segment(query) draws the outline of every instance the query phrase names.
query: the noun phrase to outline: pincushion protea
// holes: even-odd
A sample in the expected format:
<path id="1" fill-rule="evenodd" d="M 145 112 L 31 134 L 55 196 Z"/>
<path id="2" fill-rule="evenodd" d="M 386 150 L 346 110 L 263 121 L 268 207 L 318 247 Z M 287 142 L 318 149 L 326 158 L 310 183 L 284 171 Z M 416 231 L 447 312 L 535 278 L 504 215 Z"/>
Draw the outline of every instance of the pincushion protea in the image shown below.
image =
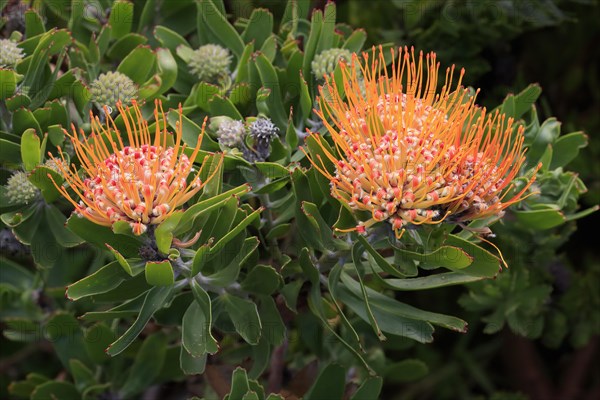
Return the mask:
<path id="1" fill-rule="evenodd" d="M 202 183 L 200 176 L 205 164 L 188 180 L 193 171 L 193 162 L 199 152 L 204 132 L 204 124 L 190 158 L 185 153 L 186 145 L 182 143 L 182 111 L 180 106 L 179 113 L 180 118 L 176 126 L 175 137 L 167 131 L 165 115 L 160 101 L 156 101 L 154 115 L 157 129 L 152 134 L 135 100 L 131 107 L 124 108 L 119 102 L 117 106 L 127 131 L 127 137 L 123 137 L 107 111 L 108 122 L 104 127 L 97 116 L 92 116 L 92 134 L 86 138 L 82 131 L 78 134 L 74 126 L 72 135 L 65 131 L 70 138 L 84 173 L 84 179 L 80 176 L 75 166 L 68 167 L 61 152 L 63 163 L 57 163 L 59 170 L 76 196 L 72 197 L 66 187 L 55 184 L 64 197 L 75 206 L 75 213 L 99 225 L 109 226 L 118 221 L 125 221 L 129 223 L 134 234 L 141 235 L 153 224 L 159 224 L 206 185 L 212 176 Z"/>
<path id="2" fill-rule="evenodd" d="M 335 155 L 324 142 L 325 138 L 315 133 L 310 133 L 336 168 L 334 173 L 329 172 L 323 159 L 318 155 L 308 155 L 313 166 L 331 181 L 331 194 L 353 209 L 371 212 L 371 217 L 353 229 L 362 232 L 378 221 L 388 221 L 398 237 L 407 225 L 437 224 L 445 220 L 459 223 L 491 216 L 501 216 L 505 208 L 523 199 L 524 194 L 535 179 L 535 174 L 510 198 L 512 183 L 524 161 L 523 128 L 513 129 L 513 120 L 498 113 L 487 115 L 486 110 L 475 105 L 475 99 L 461 85 L 464 69 L 460 73 L 458 81 L 453 87 L 454 66 L 446 70 L 445 85 L 437 92 L 439 64 L 434 53 L 415 57 L 414 50 L 391 50 L 392 62 L 390 74 L 385 67 L 384 52 L 381 48 L 362 55 L 362 63 L 356 54 L 350 63 L 341 65 L 342 77 L 337 82 L 332 73 L 320 89 L 321 107 L 317 112 L 331 136 L 337 150 Z M 337 86 L 343 86 L 344 90 L 340 95 Z"/>

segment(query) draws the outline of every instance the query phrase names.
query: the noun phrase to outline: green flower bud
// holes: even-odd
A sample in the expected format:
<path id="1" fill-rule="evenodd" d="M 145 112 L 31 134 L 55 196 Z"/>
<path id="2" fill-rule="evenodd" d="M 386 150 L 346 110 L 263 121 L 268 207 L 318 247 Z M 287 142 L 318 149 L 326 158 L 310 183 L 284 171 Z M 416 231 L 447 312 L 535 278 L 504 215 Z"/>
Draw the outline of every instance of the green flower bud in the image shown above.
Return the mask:
<path id="1" fill-rule="evenodd" d="M 102 107 L 106 105 L 114 108 L 119 100 L 124 104 L 130 104 L 132 100 L 137 98 L 138 88 L 136 84 L 127 76 L 119 72 L 108 72 L 104 74 L 100 74 L 96 80 L 94 80 L 90 86 L 91 99 L 98 107 Z"/>
<path id="2" fill-rule="evenodd" d="M 312 70 L 317 79 L 323 79 L 323 76 L 330 74 L 335 71 L 335 68 L 342 59 L 349 63 L 352 59 L 352 54 L 348 49 L 333 48 L 331 49 L 325 50 L 317 55 L 313 60 L 311 64 Z"/>
<path id="3" fill-rule="evenodd" d="M 10 69 L 14 69 L 17 63 L 21 61 L 24 57 L 23 50 L 14 42 L 8 39 L 0 39 L 0 68 Z"/>
<path id="4" fill-rule="evenodd" d="M 219 143 L 223 145 L 231 148 L 239 146 L 243 141 L 246 131 L 243 121 L 237 120 L 224 120 L 219 126 L 217 131 L 217 135 Z"/>
<path id="5" fill-rule="evenodd" d="M 228 50 L 218 45 L 211 44 L 207 44 L 194 51 L 192 56 L 188 63 L 189 68 L 191 73 L 197 77 L 200 81 L 211 82 L 215 82 L 220 78 L 228 75 L 230 71 L 229 68 L 232 58 Z"/>
<path id="6" fill-rule="evenodd" d="M 28 179 L 27 173 L 21 171 L 17 171 L 9 178 L 5 187 L 7 196 L 11 203 L 16 204 L 27 204 L 38 196 L 39 191 Z"/>

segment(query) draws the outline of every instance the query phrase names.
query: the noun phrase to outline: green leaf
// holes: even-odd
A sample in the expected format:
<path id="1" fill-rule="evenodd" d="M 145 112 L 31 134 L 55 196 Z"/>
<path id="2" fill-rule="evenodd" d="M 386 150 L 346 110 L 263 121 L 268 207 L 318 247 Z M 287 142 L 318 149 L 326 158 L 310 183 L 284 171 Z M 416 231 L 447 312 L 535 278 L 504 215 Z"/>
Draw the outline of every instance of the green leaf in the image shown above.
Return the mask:
<path id="1" fill-rule="evenodd" d="M 551 229 L 564 223 L 566 219 L 563 213 L 554 209 L 539 209 L 541 210 L 521 211 L 514 210 L 513 212 L 519 222 L 520 222 L 529 229 L 542 230 Z"/>
<path id="2" fill-rule="evenodd" d="M 73 214 L 67 221 L 67 227 L 73 232 L 90 243 L 94 244 L 103 249 L 107 243 L 126 257 L 137 257 L 139 248 L 144 244 L 139 238 L 126 235 L 118 234 L 113 233 L 110 228 L 98 225 L 82 217 Z"/>
<path id="3" fill-rule="evenodd" d="M 206 344 L 211 343 L 211 347 L 215 345 L 214 339 L 210 340 L 210 333 L 207 329 L 207 319 L 204 312 L 198 303 L 194 301 L 190 305 L 184 315 L 181 327 L 181 342 L 183 346 L 192 357 L 200 357 L 208 352 Z M 212 355 L 216 351 L 213 347 Z"/>
<path id="4" fill-rule="evenodd" d="M 386 381 L 397 383 L 406 383 L 415 381 L 421 379 L 429 373 L 429 370 L 426 364 L 420 360 L 416 359 L 407 359 L 390 365 L 386 370 L 385 375 Z"/>
<path id="5" fill-rule="evenodd" d="M 80 115 L 84 115 L 84 110 L 86 110 L 89 105 L 89 102 L 91 98 L 91 94 L 88 89 L 81 81 L 78 80 L 73 83 L 71 90 L 73 100 L 78 111 Z"/>
<path id="6" fill-rule="evenodd" d="M 281 88 L 277 72 L 269 60 L 262 54 L 255 55 L 255 62 L 263 87 L 267 89 L 271 92 L 267 99 L 268 104 L 269 114 L 274 122 L 282 132 L 287 126 L 288 115 L 284 107 L 284 103 L 281 94 Z"/>
<path id="7" fill-rule="evenodd" d="M 25 25 L 25 34 L 28 39 L 37 35 L 45 33 L 45 29 L 43 21 L 39 14 L 33 9 L 28 9 L 30 10 L 25 11 L 24 15 Z"/>
<path id="8" fill-rule="evenodd" d="M 360 243 L 356 242 L 352 248 L 352 253 L 353 265 L 356 271 L 358 280 L 361 290 L 363 299 L 365 303 L 365 309 L 370 323 L 374 331 L 378 338 L 382 341 L 386 339 L 378 325 L 378 324 L 373 314 L 371 309 L 368 295 L 361 276 L 361 271 L 365 270 L 361 260 L 363 249 Z M 336 266 L 338 273 L 337 279 L 339 280 L 339 274 L 341 271 L 341 267 Z M 334 273 L 330 273 L 330 280 L 333 274 Z"/>
<path id="9" fill-rule="evenodd" d="M 333 39 L 335 31 L 336 15 L 336 6 L 334 2 L 330 2 L 326 4 L 323 13 L 323 20 L 316 51 L 316 54 L 333 47 Z"/>
<path id="10" fill-rule="evenodd" d="M 51 342 L 55 352 L 63 365 L 68 368 L 70 359 L 78 359 L 90 366 L 91 362 L 87 355 L 82 331 L 78 321 L 74 316 L 61 311 L 53 315 L 46 323 L 44 327 L 45 338 Z"/>
<path id="11" fill-rule="evenodd" d="M 560 167 L 563 167 L 577 157 L 580 149 L 586 147 L 588 143 L 588 137 L 582 132 L 572 132 L 557 139 L 553 145 L 553 156 L 552 161 L 550 164 L 550 169 L 553 170 Z"/>
<path id="12" fill-rule="evenodd" d="M 111 36 L 114 39 L 119 39 L 131 32 L 133 18 L 134 6 L 132 2 L 121 0 L 116 0 L 113 4 L 108 23 L 112 27 Z"/>
<path id="13" fill-rule="evenodd" d="M 194 279 L 191 284 L 195 300 L 189 307 L 184 315 L 182 323 L 182 344 L 190 355 L 194 357 L 199 357 L 205 355 L 206 353 L 213 354 L 217 353 L 219 349 L 218 343 L 212 335 L 211 331 L 212 325 L 212 309 L 210 296 Z"/>
<path id="14" fill-rule="evenodd" d="M 473 258 L 460 248 L 451 246 L 441 246 L 432 252 L 424 254 L 400 249 L 394 249 L 395 253 L 400 256 L 401 259 L 406 259 L 419 261 L 427 269 L 442 267 L 452 270 L 459 270 L 468 267 L 473 262 Z"/>
<path id="15" fill-rule="evenodd" d="M 148 46 L 140 45 L 132 51 L 122 60 L 117 69 L 117 71 L 127 75 L 135 83 L 139 85 L 143 84 L 148 78 L 156 62 L 157 56 L 155 52 Z"/>
<path id="16" fill-rule="evenodd" d="M 96 383 L 94 376 L 91 370 L 87 367 L 80 361 L 76 359 L 70 359 L 69 364 L 70 370 L 74 380 L 77 390 L 82 391 L 87 387 Z"/>
<path id="17" fill-rule="evenodd" d="M 41 159 L 41 144 L 39 136 L 37 136 L 35 129 L 29 128 L 24 131 L 21 138 L 21 157 L 26 171 L 30 171 L 36 167 L 40 163 Z"/>
<path id="18" fill-rule="evenodd" d="M 31 105 L 31 101 L 30 97 L 25 94 L 17 94 L 13 96 L 6 99 L 6 106 L 9 111 L 13 112 L 18 109 L 22 107 L 27 108 Z M 1 71 L 0 74 L 1 76 Z M 0 95 L 1 97 L 1 92 Z"/>
<path id="19" fill-rule="evenodd" d="M 157 65 L 158 74 L 161 80 L 161 85 L 158 91 L 159 94 L 164 93 L 174 85 L 177 79 L 178 70 L 176 60 L 168 49 L 159 48 L 156 49 Z"/>
<path id="20" fill-rule="evenodd" d="M 28 176 L 29 181 L 35 186 L 40 189 L 45 201 L 51 203 L 62 197 L 62 195 L 55 186 L 54 181 L 58 185 L 63 185 L 64 180 L 61 174 L 43 165 L 39 165 Z"/>
<path id="21" fill-rule="evenodd" d="M 352 396 L 349 400 L 370 400 L 379 398 L 380 393 L 382 388 L 383 380 L 381 377 L 370 377 L 365 380 Z"/>
<path id="22" fill-rule="evenodd" d="M 120 38 L 113 44 L 109 47 L 106 53 L 108 58 L 114 60 L 121 60 L 128 56 L 134 49 L 147 43 L 148 39 L 146 37 L 136 33 L 128 33 Z"/>
<path id="23" fill-rule="evenodd" d="M 261 335 L 262 328 L 256 304 L 251 301 L 247 300 L 225 293 L 218 298 L 218 301 L 223 304 L 234 326 L 237 333 L 248 343 L 253 345 L 257 344 Z"/>
<path id="24" fill-rule="evenodd" d="M 403 303 L 377 292 L 372 289 L 365 287 L 367 293 L 371 301 L 371 305 L 374 313 L 381 326 L 381 319 L 377 317 L 377 313 L 386 314 L 386 319 L 395 314 L 400 316 L 417 320 L 426 321 L 432 324 L 456 331 L 466 333 L 467 323 L 458 318 L 441 314 L 424 311 Z M 359 284 L 347 274 L 342 273 L 341 278 L 345 286 L 356 296 L 360 290 Z"/>
<path id="25" fill-rule="evenodd" d="M 314 384 L 309 391 L 303 398 L 306 400 L 319 400 L 323 399 L 332 400 L 342 400 L 345 392 L 345 371 L 341 366 L 334 364 L 329 364 L 321 371 Z"/>
<path id="26" fill-rule="evenodd" d="M 166 27 L 158 25 L 154 29 L 154 35 L 160 43 L 163 46 L 169 49 L 171 52 L 176 54 L 177 48 L 182 45 L 189 48 L 191 47 L 187 41 L 178 33 Z"/>
<path id="27" fill-rule="evenodd" d="M 358 29 L 353 31 L 351 35 L 347 38 L 342 47 L 343 48 L 349 50 L 350 52 L 357 53 L 361 51 L 363 46 L 366 41 L 367 37 L 367 33 L 362 29 Z"/>
<path id="28" fill-rule="evenodd" d="M 232 51 L 235 56 L 239 59 L 244 49 L 244 42 L 233 26 L 227 21 L 226 17 L 222 14 L 211 0 L 197 0 L 199 21 L 200 23 L 201 21 L 224 46 Z"/>
<path id="29" fill-rule="evenodd" d="M 46 220 L 55 239 L 56 239 L 57 243 L 66 248 L 72 248 L 85 242 L 83 240 L 68 230 L 65 226 L 66 219 L 59 209 L 53 206 L 49 206 L 45 208 L 45 214 Z"/>
<path id="30" fill-rule="evenodd" d="M 149 261 L 146 263 L 145 272 L 146 280 L 150 285 L 157 286 L 169 286 L 173 285 L 174 281 L 174 271 L 172 266 L 169 260 L 163 260 L 165 261 L 155 262 Z"/>
<path id="31" fill-rule="evenodd" d="M 491 278 L 495 277 L 500 270 L 500 259 L 488 251 L 474 243 L 461 238 L 455 235 L 449 235 L 444 244 L 461 248 L 463 250 L 473 258 L 473 262 L 467 267 L 460 270 L 460 272 L 471 276 Z"/>
<path id="32" fill-rule="evenodd" d="M 373 315 L 382 331 L 391 334 L 409 338 L 421 343 L 429 343 L 433 341 L 432 335 L 434 330 L 431 324 L 425 321 L 419 319 L 409 318 L 400 314 L 395 310 L 382 310 L 375 299 L 371 298 L 371 304 Z M 344 286 L 340 286 L 338 295 L 340 300 L 366 322 L 370 321 L 365 310 L 364 301 L 358 295 L 358 290 L 351 292 Z M 343 279 L 346 274 L 342 274 Z"/>
<path id="33" fill-rule="evenodd" d="M 194 357 L 189 354 L 182 345 L 180 348 L 180 367 L 183 372 L 188 375 L 196 375 L 204 373 L 206 365 L 207 356 L 206 354 L 200 357 Z"/>
<path id="34" fill-rule="evenodd" d="M 384 257 L 375 249 L 371 245 L 362 235 L 357 235 L 357 238 L 367 252 L 372 256 L 379 268 L 385 272 L 394 276 L 399 277 L 406 277 L 407 275 L 399 270 L 394 266 L 388 263 Z"/>
<path id="35" fill-rule="evenodd" d="M 202 214 L 213 211 L 223 206 L 231 196 L 240 196 L 250 191 L 251 189 L 249 185 L 245 184 L 208 198 L 197 203 L 185 210 L 183 216 L 179 225 L 175 231 L 175 234 L 186 232 L 190 229 L 195 219 Z"/>
<path id="36" fill-rule="evenodd" d="M 295 280 L 285 285 L 280 289 L 280 293 L 283 297 L 286 305 L 291 311 L 297 313 L 297 302 L 300 291 L 304 283 L 304 280 Z"/>
<path id="37" fill-rule="evenodd" d="M 41 384 L 34 389 L 31 395 L 31 400 L 65 399 L 76 399 L 81 398 L 77 390 L 73 384 L 67 382 L 55 381 L 50 381 Z"/>
<path id="38" fill-rule="evenodd" d="M 517 95 L 509 94 L 501 106 L 501 111 L 509 117 L 517 119 L 522 117 L 525 113 L 529 111 L 542 92 L 541 87 L 537 84 L 532 84 Z"/>
<path id="39" fill-rule="evenodd" d="M 166 356 L 167 338 L 164 333 L 160 332 L 146 338 L 137 352 L 133 364 L 130 369 L 130 373 L 120 392 L 125 399 L 139 393 L 151 385 L 160 372 Z"/>
<path id="40" fill-rule="evenodd" d="M 32 112 L 29 109 L 22 108 L 15 111 L 12 116 L 13 131 L 11 132 L 19 136 L 29 129 L 32 129 L 36 132 L 42 132 L 42 130 L 39 123 Z"/>
<path id="41" fill-rule="evenodd" d="M 300 103 L 302 115 L 302 121 L 306 121 L 310 116 L 313 109 L 313 102 L 310 96 L 309 87 L 301 73 L 299 77 L 300 89 Z"/>
<path id="42" fill-rule="evenodd" d="M 0 100 L 4 101 L 5 100 L 13 95 L 15 91 L 17 86 L 17 82 L 19 81 L 19 75 L 14 71 L 6 69 L 0 69 L 0 81 L 3 83 L 0 86 Z"/>
<path id="43" fill-rule="evenodd" d="M 284 324 L 279 311 L 272 297 L 268 296 L 261 296 L 259 308 L 259 312 L 262 328 L 262 334 L 261 338 L 265 339 L 270 345 L 277 346 L 282 344 L 286 333 L 286 328 Z"/>
<path id="44" fill-rule="evenodd" d="M 84 341 L 87 353 L 94 363 L 100 364 L 111 358 L 105 353 L 105 349 L 117 338 L 113 331 L 104 323 L 100 322 L 89 328 L 86 332 Z"/>
<path id="45" fill-rule="evenodd" d="M 208 107 L 212 115 L 227 116 L 235 120 L 243 120 L 243 117 L 239 111 L 230 99 L 221 96 L 217 94 L 212 96 L 208 102 Z"/>
<path id="46" fill-rule="evenodd" d="M 172 214 L 155 228 L 155 237 L 156 243 L 158 250 L 164 254 L 168 254 L 170 249 L 173 238 L 173 232 L 178 225 L 183 215 L 183 211 L 177 211 Z"/>
<path id="47" fill-rule="evenodd" d="M 3 161 L 17 164 L 21 162 L 20 149 L 20 145 L 13 142 L 2 139 L 0 139 L 0 156 Z"/>
<path id="48" fill-rule="evenodd" d="M 233 371 L 231 383 L 231 390 L 228 396 L 228 400 L 243 400 L 246 393 L 250 390 L 249 386 L 248 379 L 246 372 L 243 368 L 239 367 Z"/>
<path id="49" fill-rule="evenodd" d="M 256 48 L 261 48 L 266 39 L 268 38 L 273 30 L 273 17 L 272 13 L 265 9 L 257 8 L 252 11 L 247 25 L 242 35 L 242 39 L 246 43 L 253 41 Z"/>
<path id="50" fill-rule="evenodd" d="M 252 268 L 245 278 L 241 283 L 242 289 L 252 293 L 268 295 L 273 293 L 282 285 L 283 281 L 281 277 L 272 266 L 264 265 L 257 265 Z"/>
<path id="51" fill-rule="evenodd" d="M 144 328 L 154 313 L 161 308 L 173 290 L 173 286 L 156 286 L 148 291 L 138 317 L 129 329 L 106 349 L 107 354 L 111 356 L 116 356 L 122 352 L 134 341 Z"/>
<path id="52" fill-rule="evenodd" d="M 311 64 L 314 58 L 317 53 L 317 48 L 319 41 L 319 39 L 323 25 L 323 15 L 322 11 L 315 9 L 312 15 L 309 36 L 304 47 L 304 57 L 302 70 L 303 76 L 311 76 Z M 314 94 L 313 90 L 310 92 Z"/>
<path id="53" fill-rule="evenodd" d="M 68 286 L 67 285 L 66 295 L 68 299 L 74 301 L 86 297 L 110 291 L 118 286 L 129 277 L 117 261 L 114 261 L 104 266 L 92 274 Z"/>
<path id="54" fill-rule="evenodd" d="M 219 252 L 226 244 L 234 238 L 256 219 L 257 219 L 263 208 L 261 207 L 250 214 L 241 221 L 224 236 L 214 245 L 210 249 L 210 254 L 215 254 Z"/>
<path id="55" fill-rule="evenodd" d="M 458 272 L 447 272 L 423 277 L 399 279 L 384 279 L 380 280 L 384 285 L 392 289 L 405 291 L 420 290 L 425 290 L 448 286 L 464 284 L 470 283 L 486 279 L 485 277 L 468 275 Z M 376 273 L 372 276 L 378 276 Z"/>

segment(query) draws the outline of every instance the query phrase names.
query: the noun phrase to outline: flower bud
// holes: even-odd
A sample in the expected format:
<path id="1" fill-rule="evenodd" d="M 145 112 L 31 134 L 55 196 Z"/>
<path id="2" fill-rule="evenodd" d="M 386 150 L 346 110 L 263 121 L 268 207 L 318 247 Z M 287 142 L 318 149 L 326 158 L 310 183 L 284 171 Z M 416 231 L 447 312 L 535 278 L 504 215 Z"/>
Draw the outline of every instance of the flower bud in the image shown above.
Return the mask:
<path id="1" fill-rule="evenodd" d="M 192 56 L 188 63 L 189 71 L 201 81 L 208 82 L 215 82 L 220 78 L 229 74 L 229 68 L 232 58 L 228 50 L 218 45 L 212 44 L 207 44 L 194 51 Z"/>
<path id="2" fill-rule="evenodd" d="M 239 120 L 228 120 L 223 121 L 219 126 L 217 132 L 218 142 L 223 145 L 231 148 L 239 146 L 243 141 L 246 134 L 246 130 L 243 121 Z"/>
<path id="3" fill-rule="evenodd" d="M 125 105 L 130 104 L 132 100 L 137 98 L 138 88 L 136 84 L 127 76 L 119 72 L 108 72 L 104 74 L 100 74 L 96 80 L 94 80 L 90 86 L 90 91 L 92 96 L 91 101 L 100 107 L 107 106 L 114 108 L 119 100 Z"/>
<path id="4" fill-rule="evenodd" d="M 6 194 L 11 203 L 16 204 L 27 204 L 38 196 L 39 191 L 28 179 L 27 173 L 21 171 L 17 171 L 9 178 L 5 187 L 6 189 Z"/>
<path id="5" fill-rule="evenodd" d="M 348 49 L 333 48 L 331 49 L 325 50 L 317 55 L 313 60 L 311 64 L 312 70 L 317 79 L 322 79 L 324 75 L 328 75 L 335 71 L 336 67 L 341 60 L 348 62 L 352 61 L 352 54 Z"/>
<path id="6" fill-rule="evenodd" d="M 0 39 L 0 68 L 10 69 L 14 69 L 17 64 L 22 60 L 24 56 L 23 51 L 17 44 L 11 40 L 7 39 Z"/>

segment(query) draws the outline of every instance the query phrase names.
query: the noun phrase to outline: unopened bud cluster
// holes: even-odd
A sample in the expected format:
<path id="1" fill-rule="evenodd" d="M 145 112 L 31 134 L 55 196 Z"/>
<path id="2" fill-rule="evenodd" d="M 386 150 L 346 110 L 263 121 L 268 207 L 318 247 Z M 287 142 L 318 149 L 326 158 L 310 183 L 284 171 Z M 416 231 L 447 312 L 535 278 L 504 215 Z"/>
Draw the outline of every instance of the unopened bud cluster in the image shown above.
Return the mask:
<path id="1" fill-rule="evenodd" d="M 11 203 L 16 204 L 27 204 L 36 198 L 39 193 L 39 189 L 37 188 L 29 181 L 27 172 L 17 171 L 8 179 L 5 187 L 6 189 L 6 195 Z"/>
<path id="2" fill-rule="evenodd" d="M 193 52 L 192 58 L 188 61 L 188 66 L 191 73 L 201 81 L 213 83 L 228 75 L 230 71 L 230 66 L 232 59 L 229 50 L 218 45 L 212 44 L 208 44 L 202 46 Z"/>
<path id="3" fill-rule="evenodd" d="M 90 85 L 91 101 L 101 108 L 107 106 L 114 108 L 119 101 L 124 105 L 131 104 L 132 100 L 137 99 L 138 87 L 128 76 L 119 72 L 114 72 L 110 71 L 99 75 Z"/>
<path id="4" fill-rule="evenodd" d="M 333 73 L 339 62 L 343 60 L 349 62 L 352 58 L 352 54 L 348 49 L 335 48 L 325 50 L 316 56 L 311 63 L 312 70 L 317 79 L 322 79 L 326 75 Z"/>
<path id="5" fill-rule="evenodd" d="M 17 64 L 23 59 L 24 55 L 23 51 L 14 41 L 7 39 L 0 39 L 0 68 L 10 69 L 14 69 Z"/>
<path id="6" fill-rule="evenodd" d="M 227 147 L 241 149 L 244 158 L 251 162 L 265 161 L 270 154 L 270 146 L 273 140 L 278 136 L 279 130 L 270 119 L 261 117 L 246 125 L 242 120 L 226 120 L 221 122 L 217 131 L 217 136 L 219 143 Z"/>

